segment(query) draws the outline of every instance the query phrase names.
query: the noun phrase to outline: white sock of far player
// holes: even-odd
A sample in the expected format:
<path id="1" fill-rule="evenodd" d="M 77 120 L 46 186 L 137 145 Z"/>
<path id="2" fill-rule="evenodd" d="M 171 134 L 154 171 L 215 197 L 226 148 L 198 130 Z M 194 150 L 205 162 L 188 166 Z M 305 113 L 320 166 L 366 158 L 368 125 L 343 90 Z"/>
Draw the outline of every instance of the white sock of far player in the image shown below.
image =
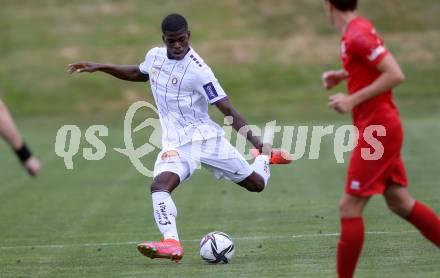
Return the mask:
<path id="1" fill-rule="evenodd" d="M 267 155 L 260 155 L 256 157 L 254 162 L 255 163 L 251 164 L 251 168 L 264 179 L 265 185 L 266 186 L 270 177 L 269 158 Z"/>
<path id="2" fill-rule="evenodd" d="M 171 197 L 170 193 L 161 191 L 159 192 L 153 192 L 152 195 L 153 211 L 155 220 L 158 227 L 163 236 L 164 239 L 174 239 L 179 241 L 176 225 L 177 209 Z"/>

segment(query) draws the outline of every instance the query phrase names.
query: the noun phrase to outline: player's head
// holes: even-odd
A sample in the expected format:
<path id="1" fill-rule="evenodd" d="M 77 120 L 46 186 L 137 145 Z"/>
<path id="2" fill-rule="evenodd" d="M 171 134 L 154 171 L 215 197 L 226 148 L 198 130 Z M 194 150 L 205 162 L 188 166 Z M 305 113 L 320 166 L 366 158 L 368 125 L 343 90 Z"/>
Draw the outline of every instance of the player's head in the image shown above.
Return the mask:
<path id="1" fill-rule="evenodd" d="M 324 0 L 324 5 L 325 11 L 330 20 L 332 24 L 336 24 L 337 26 L 336 18 L 338 15 L 346 13 L 355 12 L 357 8 L 358 0 Z"/>
<path id="2" fill-rule="evenodd" d="M 163 19 L 161 27 L 162 27 L 162 38 L 164 43 L 166 47 L 169 58 L 179 60 L 183 59 L 189 49 L 189 43 L 190 33 L 186 19 L 182 15 L 176 14 L 170 14 Z"/>
<path id="3" fill-rule="evenodd" d="M 352 11 L 356 10 L 358 1 L 356 0 L 325 0 L 325 2 L 327 2 L 334 8 L 338 10 L 343 12 Z"/>

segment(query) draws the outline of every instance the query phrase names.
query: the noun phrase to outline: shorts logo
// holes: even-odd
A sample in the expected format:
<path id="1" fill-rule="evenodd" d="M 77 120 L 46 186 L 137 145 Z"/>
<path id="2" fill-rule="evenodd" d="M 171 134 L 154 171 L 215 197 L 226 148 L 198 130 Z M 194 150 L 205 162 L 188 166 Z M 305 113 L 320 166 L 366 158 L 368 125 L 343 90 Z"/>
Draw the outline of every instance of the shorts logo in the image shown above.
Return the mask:
<path id="1" fill-rule="evenodd" d="M 361 183 L 359 181 L 355 180 L 354 179 L 351 183 L 351 189 L 356 190 L 360 190 L 360 187 Z"/>
<path id="2" fill-rule="evenodd" d="M 212 82 L 210 82 L 204 85 L 203 86 L 204 89 L 206 94 L 207 95 L 209 100 L 212 100 L 219 96 Z"/>
<path id="3" fill-rule="evenodd" d="M 179 155 L 178 151 L 175 150 L 165 151 L 161 156 L 161 159 L 164 160 L 168 159 L 172 157 L 179 157 Z"/>

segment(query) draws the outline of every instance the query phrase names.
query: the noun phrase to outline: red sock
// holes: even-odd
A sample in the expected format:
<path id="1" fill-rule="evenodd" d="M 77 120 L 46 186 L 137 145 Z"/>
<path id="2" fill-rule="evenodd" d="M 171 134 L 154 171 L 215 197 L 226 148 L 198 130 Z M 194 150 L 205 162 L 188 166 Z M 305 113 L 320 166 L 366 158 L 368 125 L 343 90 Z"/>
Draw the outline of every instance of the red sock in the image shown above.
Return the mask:
<path id="1" fill-rule="evenodd" d="M 341 232 L 340 239 L 338 244 L 337 261 L 337 269 L 339 278 L 352 278 L 354 274 L 356 265 L 361 252 L 364 240 L 364 226 L 362 217 L 357 217 L 355 218 L 341 218 Z"/>
<path id="2" fill-rule="evenodd" d="M 414 206 L 407 219 L 411 223 L 429 240 L 433 243 L 438 247 L 440 247 L 440 220 L 433 210 L 421 203 L 417 201 Z"/>

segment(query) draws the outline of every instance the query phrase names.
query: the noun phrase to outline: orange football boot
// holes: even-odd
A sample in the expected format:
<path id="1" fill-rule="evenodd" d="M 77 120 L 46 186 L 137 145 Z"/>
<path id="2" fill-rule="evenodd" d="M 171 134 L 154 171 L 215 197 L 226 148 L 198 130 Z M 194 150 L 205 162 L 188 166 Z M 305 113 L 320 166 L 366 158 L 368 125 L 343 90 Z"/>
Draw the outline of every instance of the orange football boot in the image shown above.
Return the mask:
<path id="1" fill-rule="evenodd" d="M 270 164 L 288 164 L 292 163 L 293 159 L 291 154 L 284 150 L 280 149 L 272 149 L 271 156 L 270 160 L 269 161 Z M 255 149 L 251 149 L 251 154 L 255 157 L 259 156 L 260 154 L 259 150 Z"/>
<path id="2" fill-rule="evenodd" d="M 137 245 L 138 251 L 143 254 L 143 255 L 152 259 L 157 258 L 169 259 L 173 261 L 177 262 L 181 260 L 184 254 L 183 249 L 179 241 L 172 239 L 165 239 L 159 242 L 144 242 Z"/>

